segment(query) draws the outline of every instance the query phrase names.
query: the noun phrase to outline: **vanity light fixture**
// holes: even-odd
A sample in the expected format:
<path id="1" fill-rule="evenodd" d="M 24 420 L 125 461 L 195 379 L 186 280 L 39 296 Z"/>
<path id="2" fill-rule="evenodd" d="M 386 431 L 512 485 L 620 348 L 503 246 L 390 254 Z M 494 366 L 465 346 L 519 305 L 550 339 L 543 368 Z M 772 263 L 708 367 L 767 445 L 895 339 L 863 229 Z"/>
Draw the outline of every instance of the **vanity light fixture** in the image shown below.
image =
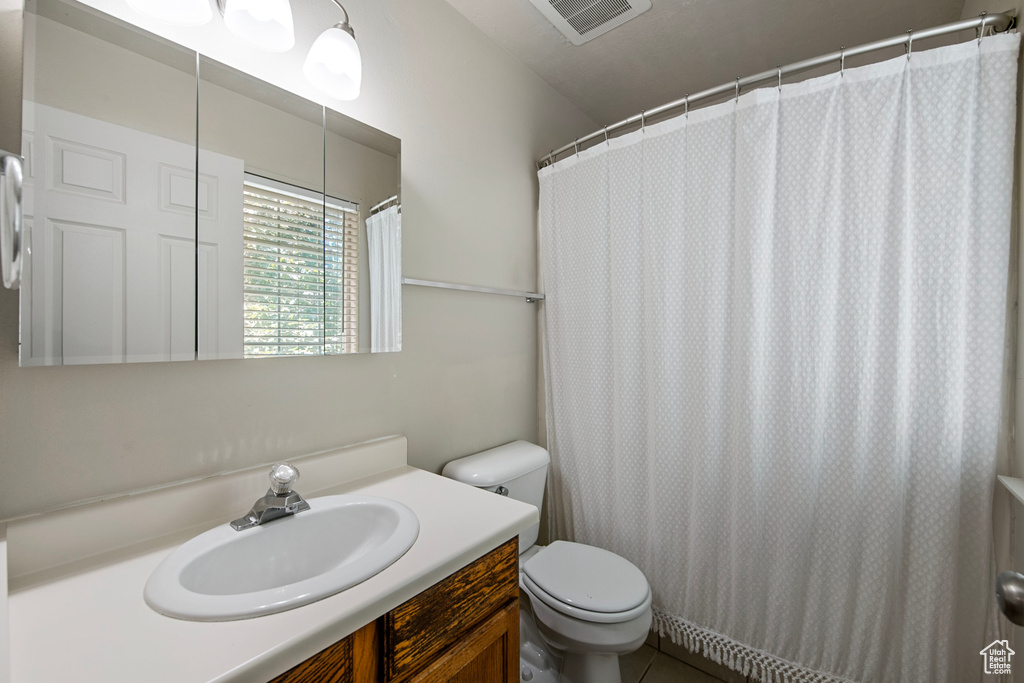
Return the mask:
<path id="1" fill-rule="evenodd" d="M 184 26 L 198 26 L 208 23 L 212 18 L 213 14 L 208 0 L 128 0 L 129 6 L 141 13 L 168 23 Z"/>
<path id="2" fill-rule="evenodd" d="M 293 18 L 289 0 L 216 0 L 227 27 L 233 34 L 254 45 L 269 51 L 278 52 L 285 52 L 291 49 L 295 44 Z"/>
<path id="3" fill-rule="evenodd" d="M 312 45 L 304 63 L 303 71 L 308 81 L 327 94 L 339 100 L 352 100 L 358 97 L 361 84 L 361 56 L 347 12 L 338 0 L 332 0 L 344 12 L 344 20 L 322 33 Z"/>

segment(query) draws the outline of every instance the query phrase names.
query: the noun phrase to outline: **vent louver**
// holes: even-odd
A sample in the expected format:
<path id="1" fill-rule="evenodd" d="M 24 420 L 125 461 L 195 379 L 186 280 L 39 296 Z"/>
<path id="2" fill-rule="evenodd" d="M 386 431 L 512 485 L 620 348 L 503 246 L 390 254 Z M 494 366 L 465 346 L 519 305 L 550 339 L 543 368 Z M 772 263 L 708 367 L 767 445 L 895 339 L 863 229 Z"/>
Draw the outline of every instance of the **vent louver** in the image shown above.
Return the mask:
<path id="1" fill-rule="evenodd" d="M 580 45 L 599 36 L 650 9 L 652 0 L 530 0 L 533 5 L 564 35 L 575 45 Z"/>

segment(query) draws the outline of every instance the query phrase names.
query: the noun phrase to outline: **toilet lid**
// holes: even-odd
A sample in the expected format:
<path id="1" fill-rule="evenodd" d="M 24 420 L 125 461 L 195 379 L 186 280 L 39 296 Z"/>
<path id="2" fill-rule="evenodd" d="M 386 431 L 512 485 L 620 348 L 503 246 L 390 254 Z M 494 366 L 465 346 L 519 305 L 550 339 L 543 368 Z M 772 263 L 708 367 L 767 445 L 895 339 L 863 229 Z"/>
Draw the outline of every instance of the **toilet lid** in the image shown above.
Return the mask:
<path id="1" fill-rule="evenodd" d="M 641 605 L 648 598 L 649 586 L 642 572 L 627 560 L 607 550 L 577 543 L 556 541 L 529 559 L 523 567 L 523 572 L 539 587 L 549 595 L 564 603 L 584 610 L 607 613 L 625 612 Z"/>

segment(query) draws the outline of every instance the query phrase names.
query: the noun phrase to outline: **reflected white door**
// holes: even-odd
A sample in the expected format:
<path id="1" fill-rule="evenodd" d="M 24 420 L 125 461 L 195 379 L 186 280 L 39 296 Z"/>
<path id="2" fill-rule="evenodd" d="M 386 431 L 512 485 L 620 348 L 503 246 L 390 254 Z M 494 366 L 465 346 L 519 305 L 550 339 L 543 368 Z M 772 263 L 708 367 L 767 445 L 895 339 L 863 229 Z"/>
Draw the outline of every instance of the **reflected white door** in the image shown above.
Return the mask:
<path id="1" fill-rule="evenodd" d="M 199 290 L 197 318 L 199 326 L 197 353 L 199 360 L 243 358 L 243 192 L 245 167 L 242 159 L 200 149 L 199 220 L 198 282 Z"/>
<path id="2" fill-rule="evenodd" d="M 46 106 L 26 104 L 26 153 L 29 157 L 25 211 L 33 227 L 28 238 L 30 292 L 22 296 L 22 336 L 24 364 L 71 364 L 184 360 L 196 358 L 196 219 L 195 146 Z M 215 192 L 200 199 L 200 212 L 217 213 Z M 207 191 L 215 184 L 202 177 L 199 185 Z"/>

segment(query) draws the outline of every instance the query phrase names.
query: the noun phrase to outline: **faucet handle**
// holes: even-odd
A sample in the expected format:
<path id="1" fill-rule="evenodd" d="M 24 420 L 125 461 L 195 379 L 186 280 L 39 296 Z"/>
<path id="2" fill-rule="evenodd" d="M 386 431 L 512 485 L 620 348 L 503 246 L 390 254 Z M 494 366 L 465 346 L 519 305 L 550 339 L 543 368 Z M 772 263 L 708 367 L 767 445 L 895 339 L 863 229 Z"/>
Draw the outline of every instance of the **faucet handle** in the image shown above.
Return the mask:
<path id="1" fill-rule="evenodd" d="M 270 489 L 277 495 L 284 495 L 290 493 L 294 484 L 299 479 L 299 470 L 285 461 L 272 466 L 270 472 Z"/>

